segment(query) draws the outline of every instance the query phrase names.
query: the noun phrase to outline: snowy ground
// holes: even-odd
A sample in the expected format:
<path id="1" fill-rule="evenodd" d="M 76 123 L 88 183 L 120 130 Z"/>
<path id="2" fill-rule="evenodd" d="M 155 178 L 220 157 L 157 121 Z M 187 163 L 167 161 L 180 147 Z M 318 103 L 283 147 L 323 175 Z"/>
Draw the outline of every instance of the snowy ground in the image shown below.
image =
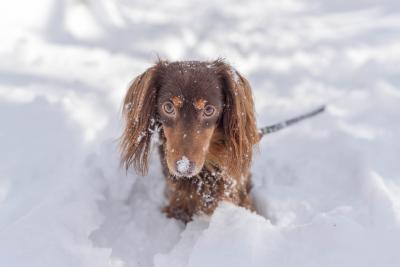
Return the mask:
<path id="1" fill-rule="evenodd" d="M 14 267 L 93 266 L 131 267 L 136 266 L 220 266 L 389 267 L 400 266 L 400 122 L 400 5 L 397 0 L 309 1 L 302 0 L 252 1 L 224 0 L 213 4 L 202 1 L 50 0 L 21 1 L 1 1 L 0 11 L 0 266 Z M 157 59 L 157 54 L 166 59 L 212 59 L 223 56 L 249 78 L 254 90 L 259 125 L 271 124 L 329 101 L 330 107 L 324 115 L 266 138 L 262 142 L 253 165 L 254 195 L 260 214 L 254 214 L 224 202 L 211 218 L 197 218 L 186 226 L 161 214 L 159 209 L 165 201 L 163 194 L 164 183 L 156 156 L 147 178 L 120 170 L 116 144 L 121 130 L 120 105 L 128 83 Z"/>

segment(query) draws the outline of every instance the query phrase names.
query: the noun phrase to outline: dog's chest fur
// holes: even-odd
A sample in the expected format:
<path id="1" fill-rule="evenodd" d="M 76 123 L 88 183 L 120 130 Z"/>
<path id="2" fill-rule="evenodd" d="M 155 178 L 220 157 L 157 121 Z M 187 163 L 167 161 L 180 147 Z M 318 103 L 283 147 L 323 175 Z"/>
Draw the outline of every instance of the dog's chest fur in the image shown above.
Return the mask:
<path id="1" fill-rule="evenodd" d="M 222 170 L 216 167 L 211 170 L 204 167 L 198 175 L 191 177 L 176 177 L 170 174 L 166 165 L 163 155 L 163 145 L 160 145 L 159 153 L 167 185 L 166 192 L 169 201 L 169 205 L 164 208 L 164 211 L 168 216 L 187 222 L 191 220 L 193 215 L 207 214 L 208 215 L 212 214 L 220 201 L 227 201 L 240 206 L 252 209 L 251 201 L 248 194 L 251 186 L 249 180 L 249 176 L 237 178 L 229 176 Z"/>

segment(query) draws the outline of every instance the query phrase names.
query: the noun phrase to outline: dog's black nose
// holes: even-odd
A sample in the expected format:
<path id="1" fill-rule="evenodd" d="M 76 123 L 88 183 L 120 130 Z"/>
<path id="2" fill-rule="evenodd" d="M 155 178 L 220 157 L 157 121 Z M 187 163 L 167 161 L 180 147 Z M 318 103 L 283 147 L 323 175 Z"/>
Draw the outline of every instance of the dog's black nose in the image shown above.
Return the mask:
<path id="1" fill-rule="evenodd" d="M 195 164 L 194 162 L 189 160 L 187 157 L 183 156 L 181 159 L 176 162 L 176 169 L 177 173 L 183 176 L 190 176 L 193 172 L 195 168 Z"/>

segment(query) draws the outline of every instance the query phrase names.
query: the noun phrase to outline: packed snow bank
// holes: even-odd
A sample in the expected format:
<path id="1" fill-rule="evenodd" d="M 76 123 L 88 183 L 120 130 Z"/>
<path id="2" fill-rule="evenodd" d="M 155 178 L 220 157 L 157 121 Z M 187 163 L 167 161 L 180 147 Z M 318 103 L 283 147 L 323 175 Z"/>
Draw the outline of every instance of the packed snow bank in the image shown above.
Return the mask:
<path id="1" fill-rule="evenodd" d="M 400 39 L 398 33 L 400 25 L 400 7 L 396 1 L 382 1 L 378 4 L 343 1 L 328 2 L 304 1 L 251 1 L 245 4 L 235 1 L 198 4 L 184 1 L 86 1 L 42 0 L 28 5 L 25 0 L 4 1 L 0 4 L 2 41 L 0 48 L 0 266 L 26 267 L 71 266 L 97 266 L 129 267 L 144 266 L 372 266 L 388 267 L 399 266 L 400 220 L 400 126 L 398 122 L 400 111 Z M 120 110 L 123 96 L 130 81 L 154 62 L 157 54 L 170 60 L 226 57 L 252 84 L 260 127 L 292 116 L 328 102 L 330 107 L 323 115 L 266 138 L 261 143 L 252 165 L 253 195 L 259 213 L 253 213 L 223 202 L 212 217 L 199 217 L 187 225 L 166 217 L 160 211 L 166 201 L 164 194 L 165 185 L 157 155 L 153 155 L 148 176 L 140 178 L 131 171 L 126 172 L 119 167 L 118 138 L 121 131 Z"/>
<path id="2" fill-rule="evenodd" d="M 370 222 L 363 221 L 363 212 L 347 206 L 339 207 L 327 213 L 320 213 L 305 225 L 290 225 L 284 226 L 274 225 L 263 217 L 227 203 L 222 203 L 208 222 L 205 218 L 200 218 L 189 224 L 183 233 L 180 241 L 169 254 L 157 255 L 155 259 L 155 266 L 267 266 L 390 266 L 394 266 L 400 261 L 400 256 L 397 252 L 396 245 L 400 231 L 398 225 L 392 222 L 389 214 L 386 218 L 391 222 L 383 225 L 375 224 L 371 227 Z M 381 250 L 383 243 L 390 249 Z"/>

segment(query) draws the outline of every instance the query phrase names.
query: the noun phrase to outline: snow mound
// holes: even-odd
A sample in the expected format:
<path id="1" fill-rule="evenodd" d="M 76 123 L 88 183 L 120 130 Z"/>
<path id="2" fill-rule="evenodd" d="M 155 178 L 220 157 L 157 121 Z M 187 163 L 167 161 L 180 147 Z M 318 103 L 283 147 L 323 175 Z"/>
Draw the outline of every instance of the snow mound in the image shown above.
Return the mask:
<path id="1" fill-rule="evenodd" d="M 379 263 L 380 266 L 395 266 L 400 260 L 400 256 L 396 251 L 396 244 L 399 239 L 400 233 L 399 220 L 393 220 L 394 214 L 392 208 L 382 203 L 381 221 L 372 223 L 365 220 L 367 210 L 357 210 L 348 206 L 339 207 L 329 212 L 319 214 L 303 225 L 275 225 L 261 216 L 244 209 L 228 203 L 222 203 L 211 218 L 198 218 L 189 224 L 182 234 L 179 243 L 167 254 L 160 254 L 155 256 L 155 266 L 159 267 L 170 266 L 187 266 L 193 267 L 202 266 L 265 266 L 265 264 L 282 267 L 297 266 L 319 266 L 373 266 Z"/>

